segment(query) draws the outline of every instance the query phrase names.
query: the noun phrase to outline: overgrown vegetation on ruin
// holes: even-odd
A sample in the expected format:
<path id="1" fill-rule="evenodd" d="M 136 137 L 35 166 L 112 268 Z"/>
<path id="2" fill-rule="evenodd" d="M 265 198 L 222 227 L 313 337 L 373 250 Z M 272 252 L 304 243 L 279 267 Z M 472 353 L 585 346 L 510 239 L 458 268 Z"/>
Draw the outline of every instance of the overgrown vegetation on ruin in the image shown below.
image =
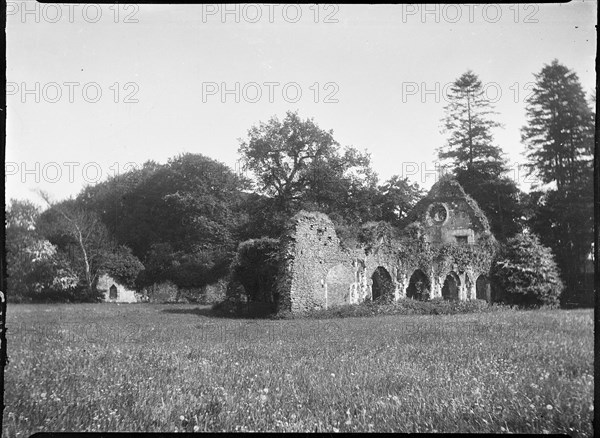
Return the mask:
<path id="1" fill-rule="evenodd" d="M 213 305 L 211 309 L 213 317 L 224 317 L 270 319 L 319 319 L 357 317 L 369 317 L 387 315 L 445 315 L 475 313 L 484 313 L 514 310 L 516 306 L 488 303 L 484 300 L 452 301 L 437 298 L 427 301 L 422 301 L 411 299 L 401 299 L 397 301 L 390 301 L 380 300 L 374 301 L 368 300 L 361 303 L 336 306 L 326 309 L 320 309 L 299 313 L 294 313 L 287 311 L 274 312 L 272 307 L 264 303 L 240 302 L 228 300 Z"/>
<path id="2" fill-rule="evenodd" d="M 426 301 L 421 301 L 410 299 L 404 299 L 388 302 L 367 301 L 357 304 L 351 304 L 324 309 L 316 310 L 297 315 L 287 312 L 281 312 L 274 317 L 278 319 L 301 319 L 305 318 L 312 319 L 344 318 L 351 317 L 369 317 L 387 315 L 449 315 L 475 313 L 483 313 L 514 310 L 512 306 L 497 304 L 490 304 L 483 300 L 455 301 L 449 301 L 439 298 Z"/>

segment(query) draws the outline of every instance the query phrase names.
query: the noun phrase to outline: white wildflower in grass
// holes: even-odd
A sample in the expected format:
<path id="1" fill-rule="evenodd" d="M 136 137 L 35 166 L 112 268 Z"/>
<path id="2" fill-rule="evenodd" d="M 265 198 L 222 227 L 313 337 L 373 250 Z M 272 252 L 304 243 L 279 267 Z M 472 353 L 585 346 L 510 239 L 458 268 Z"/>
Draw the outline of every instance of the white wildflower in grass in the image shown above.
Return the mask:
<path id="1" fill-rule="evenodd" d="M 156 307 L 124 306 L 112 315 L 117 306 L 83 304 L 69 312 L 45 311 L 46 307 L 14 307 L 13 323 L 19 316 L 56 325 L 82 320 L 92 323 L 107 317 L 115 331 L 127 328 L 127 321 L 148 320 L 151 327 L 160 323 L 171 336 L 140 338 L 139 350 L 133 351 L 125 336 L 102 343 L 84 343 L 70 335 L 60 338 L 64 345 L 60 350 L 52 339 L 30 342 L 15 350 L 10 366 L 13 377 L 8 383 L 5 435 L 21 437 L 43 430 L 74 429 L 84 431 L 129 430 L 151 429 L 184 432 L 250 431 L 297 432 L 309 430 L 351 432 L 383 431 L 444 433 L 454 430 L 454 420 L 448 411 L 465 413 L 461 420 L 464 432 L 537 433 L 548 432 L 592 437 L 593 399 L 593 313 L 586 311 L 585 324 L 573 322 L 573 331 L 553 329 L 549 322 L 562 321 L 569 310 L 502 314 L 483 320 L 492 327 L 471 336 L 477 343 L 464 342 L 455 334 L 439 329 L 426 341 L 402 337 L 397 318 L 356 318 L 344 320 L 344 325 L 356 326 L 356 336 L 345 333 L 346 350 L 322 345 L 319 354 L 306 354 L 316 349 L 311 339 L 291 339 L 275 346 L 263 341 L 246 345 L 250 361 L 243 351 L 224 351 L 222 340 L 192 337 L 193 316 L 156 312 Z M 548 328 L 517 337 L 495 330 L 495 319 L 523 328 L 546 324 Z M 74 409 L 68 421 L 57 414 L 72 401 L 76 388 L 91 396 Z M 364 327 L 377 327 L 390 347 L 374 349 L 372 335 Z M 498 353 L 521 347 L 536 354 L 512 355 L 510 360 L 496 360 Z M 454 328 L 460 316 L 438 316 L 434 321 L 442 327 Z M 213 358 L 215 363 L 188 356 L 191 341 L 194 348 Z M 126 410 L 113 409 L 130 400 L 126 393 L 136 393 Z M 564 373 L 564 359 L 568 356 L 573 373 Z M 406 315 L 402 322 L 414 322 L 416 317 Z M 477 349 L 475 360 L 470 360 L 470 349 Z M 39 362 L 40 349 L 48 359 Z M 231 321 L 214 320 L 213 324 L 225 324 Z M 144 369 L 144 376 L 129 370 Z M 517 366 L 521 371 L 517 379 L 513 372 Z M 49 386 L 48 376 L 58 380 Z M 336 414 L 324 406 L 336 406 Z M 543 356 L 559 360 L 537 360 Z M 352 367 L 339 366 L 343 360 Z M 156 410 L 143 409 L 152 404 Z M 181 321 L 189 317 L 190 325 Z M 98 366 L 99 357 L 105 366 Z M 94 404 L 85 403 L 94 397 Z"/>

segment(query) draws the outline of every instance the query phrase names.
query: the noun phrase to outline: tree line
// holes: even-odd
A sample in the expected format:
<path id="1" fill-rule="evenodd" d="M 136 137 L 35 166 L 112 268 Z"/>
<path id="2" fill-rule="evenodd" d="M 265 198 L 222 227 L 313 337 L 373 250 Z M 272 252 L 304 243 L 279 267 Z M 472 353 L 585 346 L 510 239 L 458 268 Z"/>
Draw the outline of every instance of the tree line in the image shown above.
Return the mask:
<path id="1" fill-rule="evenodd" d="M 99 299 L 95 285 L 101 273 L 107 273 L 128 286 L 140 290 L 168 280 L 181 288 L 198 288 L 226 277 L 240 241 L 265 237 L 278 239 L 288 218 L 300 210 L 318 210 L 329 215 L 341 237 L 355 235 L 360 224 L 380 220 L 402 228 L 409 211 L 424 194 L 420 186 L 397 174 L 382 182 L 372 168 L 370 154 L 351 146 L 341 146 L 334 138 L 333 131 L 321 129 L 313 119 L 302 119 L 297 112 L 287 112 L 282 121 L 276 116 L 249 129 L 247 138 L 239 141 L 240 160 L 247 175 L 233 172 L 229 167 L 204 155 L 188 153 L 171 158 L 163 165 L 150 160 L 141 167 L 82 190 L 76 197 L 54 203 L 46 193 L 39 193 L 49 207 L 43 211 L 28 201 L 11 200 L 7 208 L 6 238 L 8 263 L 8 298 L 14 301 L 39 301 L 54 300 L 87 301 Z M 580 266 L 591 251 L 593 239 L 592 155 L 595 115 L 585 97 L 577 75 L 555 60 L 535 75 L 536 86 L 526 104 L 527 124 L 521 131 L 529 170 L 538 174 L 545 185 L 525 194 L 508 175 L 508 165 L 501 148 L 494 143 L 492 130 L 501 126 L 476 74 L 469 70 L 454 82 L 449 94 L 443 122 L 448 141 L 438 149 L 439 158 L 449 166 L 452 173 L 488 216 L 494 234 L 502 242 L 522 233 L 534 233 L 554 252 L 565 284 L 573 297 L 581 288 Z"/>

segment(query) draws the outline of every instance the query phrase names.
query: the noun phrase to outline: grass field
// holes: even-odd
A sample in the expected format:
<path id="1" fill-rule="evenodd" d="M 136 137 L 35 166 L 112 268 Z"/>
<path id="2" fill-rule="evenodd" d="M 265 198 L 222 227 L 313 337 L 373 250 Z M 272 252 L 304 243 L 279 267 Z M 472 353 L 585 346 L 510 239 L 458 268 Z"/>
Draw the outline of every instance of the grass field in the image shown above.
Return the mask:
<path id="1" fill-rule="evenodd" d="M 418 316 L 387 316 L 318 320 L 241 320 L 211 317 L 208 308 L 191 305 L 149 305 L 83 304 L 79 305 L 9 305 L 7 318 L 9 358 L 6 374 L 3 436 L 26 436 L 37 431 L 316 431 L 495 432 L 567 433 L 572 436 L 592 436 L 593 409 L 593 310 L 506 311 L 481 314 Z"/>

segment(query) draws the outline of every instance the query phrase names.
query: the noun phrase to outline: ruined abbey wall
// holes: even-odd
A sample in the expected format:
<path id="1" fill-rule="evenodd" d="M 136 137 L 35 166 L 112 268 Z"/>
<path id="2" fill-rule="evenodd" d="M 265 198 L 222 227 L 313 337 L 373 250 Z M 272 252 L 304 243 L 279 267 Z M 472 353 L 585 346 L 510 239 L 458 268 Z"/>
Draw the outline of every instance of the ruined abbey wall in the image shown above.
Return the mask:
<path id="1" fill-rule="evenodd" d="M 277 286 L 280 295 L 278 308 L 295 312 L 326 308 L 343 304 L 353 304 L 384 296 L 391 301 L 409 297 L 419 299 L 443 298 L 464 300 L 473 299 L 490 299 L 487 276 L 491 264 L 477 260 L 465 260 L 450 251 L 444 252 L 444 248 L 472 248 L 486 235 L 491 236 L 487 220 L 472 199 L 468 198 L 459 184 L 451 180 L 437 183 L 430 192 L 413 210 L 411 220 L 422 229 L 422 239 L 418 245 L 411 241 L 380 241 L 366 247 L 348 249 L 342 246 L 331 221 L 326 215 L 316 212 L 300 212 L 290 220 L 287 231 L 281 239 L 281 263 Z M 435 258 L 421 257 L 426 252 L 436 254 Z"/>
<path id="2" fill-rule="evenodd" d="M 287 232 L 282 238 L 282 248 L 281 263 L 278 288 L 280 294 L 279 303 L 280 307 L 294 312 L 327 307 L 348 302 L 352 302 L 353 296 L 356 292 L 356 277 L 351 255 L 342 249 L 333 224 L 325 214 L 301 212 L 292 218 Z M 332 286 L 330 291 L 326 291 L 325 282 L 329 278 Z"/>

